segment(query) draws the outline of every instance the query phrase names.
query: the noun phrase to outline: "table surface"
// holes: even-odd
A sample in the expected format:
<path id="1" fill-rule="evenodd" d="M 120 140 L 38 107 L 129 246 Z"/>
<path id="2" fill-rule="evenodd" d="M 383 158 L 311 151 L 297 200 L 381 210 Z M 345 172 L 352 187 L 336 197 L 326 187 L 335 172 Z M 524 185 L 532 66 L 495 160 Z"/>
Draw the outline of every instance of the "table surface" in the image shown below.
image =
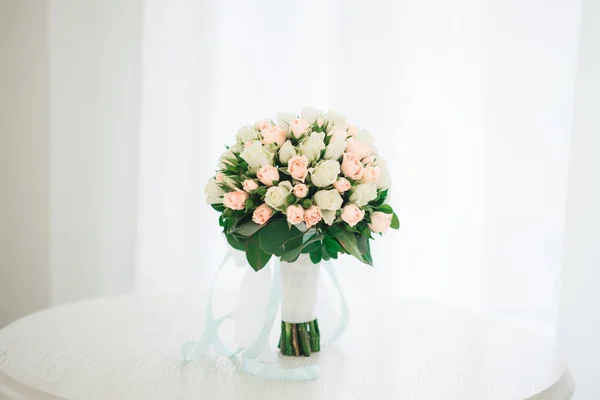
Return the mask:
<path id="1" fill-rule="evenodd" d="M 281 381 L 264 379 L 241 372 L 233 360 L 211 354 L 193 362 L 183 363 L 178 353 L 181 343 L 198 337 L 202 330 L 203 301 L 201 297 L 181 296 L 149 296 L 133 295 L 78 302 L 29 315 L 0 330 L 0 399 L 193 399 L 368 399 L 473 399 L 482 400 L 509 399 L 568 400 L 573 394 L 573 382 L 553 348 L 534 335 L 466 312 L 393 298 L 351 301 L 352 319 L 344 336 L 335 344 L 325 347 L 319 354 L 299 359 L 279 356 L 283 366 L 298 366 L 317 363 L 321 369 L 321 377 L 311 381 Z"/>

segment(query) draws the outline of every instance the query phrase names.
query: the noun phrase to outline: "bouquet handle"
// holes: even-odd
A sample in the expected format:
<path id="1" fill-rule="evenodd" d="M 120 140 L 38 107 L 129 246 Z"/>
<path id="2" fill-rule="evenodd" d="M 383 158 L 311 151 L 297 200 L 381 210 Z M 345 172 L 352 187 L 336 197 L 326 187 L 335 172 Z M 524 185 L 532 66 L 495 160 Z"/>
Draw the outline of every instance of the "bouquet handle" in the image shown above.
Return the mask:
<path id="1" fill-rule="evenodd" d="M 300 368 L 290 369 L 281 368 L 271 365 L 262 363 L 256 359 L 268 341 L 279 307 L 281 299 L 281 289 L 280 266 L 278 257 L 273 259 L 273 277 L 269 294 L 269 301 L 266 315 L 262 329 L 259 335 L 247 349 L 239 347 L 235 350 L 227 348 L 221 340 L 218 331 L 220 326 L 224 321 L 235 317 L 235 310 L 218 318 L 214 317 L 212 309 L 212 300 L 215 284 L 221 271 L 231 257 L 229 251 L 223 259 L 217 271 L 209 292 L 206 307 L 206 327 L 199 341 L 187 341 L 181 348 L 180 353 L 186 361 L 195 361 L 202 355 L 207 353 L 208 349 L 212 346 L 217 353 L 223 356 L 235 358 L 240 354 L 242 360 L 241 367 L 245 372 L 266 378 L 277 379 L 307 380 L 319 377 L 320 373 L 317 365 Z M 340 297 L 340 318 L 332 336 L 326 343 L 330 343 L 338 339 L 346 329 L 349 318 L 348 306 L 337 276 L 331 263 L 327 261 L 323 263 L 325 271 L 329 274 Z"/>

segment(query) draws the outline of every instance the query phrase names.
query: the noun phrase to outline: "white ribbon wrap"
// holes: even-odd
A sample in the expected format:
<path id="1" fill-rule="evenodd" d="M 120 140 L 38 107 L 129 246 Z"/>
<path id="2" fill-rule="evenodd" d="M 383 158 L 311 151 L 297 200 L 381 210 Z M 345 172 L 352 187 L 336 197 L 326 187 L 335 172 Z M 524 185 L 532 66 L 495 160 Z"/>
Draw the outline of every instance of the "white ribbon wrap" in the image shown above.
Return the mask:
<path id="1" fill-rule="evenodd" d="M 301 255 L 299 259 L 293 263 L 281 262 L 282 294 L 282 298 L 281 313 L 283 321 L 291 323 L 304 323 L 312 321 L 317 318 L 317 291 L 320 272 L 320 264 L 313 264 L 308 255 Z"/>

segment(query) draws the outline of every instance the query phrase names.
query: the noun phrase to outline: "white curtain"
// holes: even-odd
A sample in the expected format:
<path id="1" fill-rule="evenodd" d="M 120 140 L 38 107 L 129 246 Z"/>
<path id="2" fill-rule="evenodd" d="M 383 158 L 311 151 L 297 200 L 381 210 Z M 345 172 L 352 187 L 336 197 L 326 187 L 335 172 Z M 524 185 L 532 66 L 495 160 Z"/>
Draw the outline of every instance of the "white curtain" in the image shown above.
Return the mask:
<path id="1" fill-rule="evenodd" d="M 556 311 L 556 279 L 561 253 L 569 135 L 576 62 L 580 6 L 571 0 L 537 1 L 370 1 L 238 2 L 230 0 L 209 2 L 148 0 L 145 8 L 144 33 L 141 193 L 138 287 L 142 290 L 196 290 L 207 283 L 213 267 L 225 249 L 216 221 L 217 214 L 203 204 L 202 187 L 212 173 L 218 156 L 240 126 L 282 111 L 298 111 L 304 106 L 336 109 L 374 133 L 382 153 L 389 159 L 394 183 L 392 201 L 399 211 L 402 229 L 374 243 L 375 270 L 367 268 L 348 258 L 340 262 L 350 292 L 430 297 L 478 310 L 501 312 L 552 337 Z"/>

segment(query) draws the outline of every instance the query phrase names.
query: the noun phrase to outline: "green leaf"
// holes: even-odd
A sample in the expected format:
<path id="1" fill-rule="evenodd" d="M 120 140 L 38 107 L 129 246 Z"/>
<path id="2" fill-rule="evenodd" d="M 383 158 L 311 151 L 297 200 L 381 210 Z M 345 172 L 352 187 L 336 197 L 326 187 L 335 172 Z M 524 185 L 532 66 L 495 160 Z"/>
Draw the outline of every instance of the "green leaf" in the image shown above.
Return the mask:
<path id="1" fill-rule="evenodd" d="M 313 248 L 309 251 L 304 251 L 309 247 L 313 246 L 315 244 L 319 246 L 322 244 L 320 242 L 324 235 L 314 235 L 303 244 L 299 246 L 293 248 L 289 246 L 287 247 L 285 252 L 281 255 L 281 260 L 289 262 L 294 261 L 297 259 L 301 252 L 305 254 L 309 253 L 315 249 Z"/>
<path id="2" fill-rule="evenodd" d="M 330 254 L 339 252 L 342 250 L 342 246 L 334 239 L 328 236 L 326 236 L 323 240 L 323 244 L 327 250 Z"/>
<path id="3" fill-rule="evenodd" d="M 388 193 L 388 189 L 384 189 L 386 190 L 379 191 L 378 195 L 374 201 L 370 202 L 370 204 L 376 207 L 382 205 L 385 201 L 387 197 Z"/>
<path id="4" fill-rule="evenodd" d="M 255 192 L 256 193 L 261 196 L 261 197 L 265 195 L 267 191 L 267 187 L 263 186 L 261 186 L 257 188 Z"/>
<path id="5" fill-rule="evenodd" d="M 237 250 L 245 251 L 244 241 L 241 240 L 230 234 L 225 234 L 227 241 L 231 246 L 232 247 Z"/>
<path id="6" fill-rule="evenodd" d="M 287 250 L 302 246 L 304 233 L 293 226 L 289 226 L 285 218 L 280 218 L 266 225 L 259 233 L 258 238 L 260 245 L 264 251 L 275 255 L 280 256 Z"/>
<path id="7" fill-rule="evenodd" d="M 317 264 L 321 261 L 323 257 L 322 248 L 320 245 L 317 249 L 310 253 L 310 257 L 311 261 L 315 264 Z"/>
<path id="8" fill-rule="evenodd" d="M 330 258 L 337 259 L 338 259 L 338 253 L 333 253 L 328 250 L 326 250 L 327 254 Z M 325 259 L 325 254 L 324 257 Z"/>
<path id="9" fill-rule="evenodd" d="M 363 256 L 365 260 L 365 263 L 371 266 L 373 266 L 373 261 L 372 256 L 370 251 L 366 253 Z"/>
<path id="10" fill-rule="evenodd" d="M 350 254 L 362 262 L 367 263 L 364 259 L 358 247 L 357 239 L 356 235 L 350 232 L 342 230 L 336 235 L 336 238 L 345 250 Z"/>
<path id="11" fill-rule="evenodd" d="M 234 227 L 231 231 L 231 232 L 247 237 L 251 236 L 262 228 L 266 226 L 267 225 L 259 225 L 252 221 L 248 221 L 239 224 Z"/>
<path id="12" fill-rule="evenodd" d="M 222 204 L 217 203 L 215 204 L 211 204 L 211 207 L 215 210 L 219 212 L 223 212 L 225 209 L 224 205 Z"/>
<path id="13" fill-rule="evenodd" d="M 245 243 L 245 249 L 246 257 L 251 267 L 256 271 L 260 270 L 267 264 L 272 255 L 264 251 L 258 243 L 256 236 L 254 236 L 247 239 Z"/>
<path id="14" fill-rule="evenodd" d="M 392 214 L 393 212 L 393 211 L 392 207 L 386 204 L 380 205 L 382 206 L 377 207 L 377 211 L 382 212 L 388 214 Z"/>
<path id="15" fill-rule="evenodd" d="M 400 223 L 398 217 L 394 212 L 393 214 L 390 226 L 393 229 L 399 229 L 400 225 Z"/>
<path id="16" fill-rule="evenodd" d="M 326 234 L 331 237 L 335 237 L 339 234 L 338 233 L 342 231 L 342 229 L 341 227 L 337 225 L 334 225 L 325 230 L 325 234 Z"/>
<path id="17" fill-rule="evenodd" d="M 306 254 L 310 253 L 314 251 L 319 247 L 321 246 L 321 243 L 315 241 L 303 247 L 301 251 L 302 254 Z"/>
<path id="18" fill-rule="evenodd" d="M 245 206 L 245 211 L 247 211 L 255 209 L 257 205 L 255 201 L 251 198 L 248 198 L 245 203 L 244 208 Z"/>

